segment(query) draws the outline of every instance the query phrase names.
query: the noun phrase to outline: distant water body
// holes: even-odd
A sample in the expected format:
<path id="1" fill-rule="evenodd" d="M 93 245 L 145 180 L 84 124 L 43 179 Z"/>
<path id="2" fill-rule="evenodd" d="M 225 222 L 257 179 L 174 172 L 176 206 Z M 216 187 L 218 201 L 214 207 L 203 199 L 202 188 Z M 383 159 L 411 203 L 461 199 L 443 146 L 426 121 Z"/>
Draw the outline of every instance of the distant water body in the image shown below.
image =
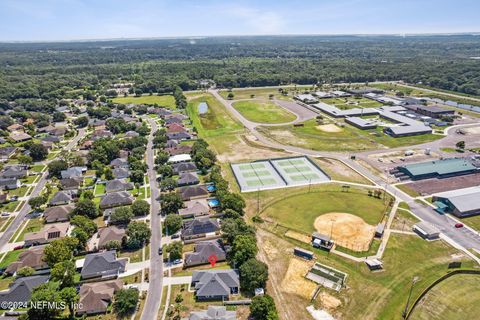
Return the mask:
<path id="1" fill-rule="evenodd" d="M 198 106 L 198 110 L 199 114 L 204 114 L 208 112 L 208 104 L 205 102 L 200 102 Z"/>

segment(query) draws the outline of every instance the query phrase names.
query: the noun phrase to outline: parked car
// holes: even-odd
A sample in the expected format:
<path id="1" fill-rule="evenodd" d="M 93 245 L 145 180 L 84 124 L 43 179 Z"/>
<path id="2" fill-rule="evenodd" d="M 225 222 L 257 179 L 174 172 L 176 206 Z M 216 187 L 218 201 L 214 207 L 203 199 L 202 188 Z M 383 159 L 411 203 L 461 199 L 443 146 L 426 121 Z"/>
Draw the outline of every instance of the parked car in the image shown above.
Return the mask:
<path id="1" fill-rule="evenodd" d="M 160 256 L 163 255 L 163 250 L 164 249 L 160 248 L 158 249 L 158 253 Z"/>
<path id="2" fill-rule="evenodd" d="M 456 223 L 455 226 L 455 228 L 461 228 L 465 226 L 461 223 Z"/>
<path id="3" fill-rule="evenodd" d="M 14 247 L 14 250 L 19 250 L 24 248 L 24 245 L 21 245 Z"/>
<path id="4" fill-rule="evenodd" d="M 7 212 L 3 212 L 2 211 L 1 216 L 5 217 L 10 215 L 11 214 Z"/>
<path id="5" fill-rule="evenodd" d="M 10 201 L 14 201 L 18 200 L 18 196 L 16 195 L 10 197 Z"/>
<path id="6" fill-rule="evenodd" d="M 171 235 L 171 239 L 176 239 L 180 238 L 180 234 L 176 233 L 176 234 Z"/>
<path id="7" fill-rule="evenodd" d="M 174 265 L 179 264 L 180 264 L 184 261 L 181 259 L 175 259 L 173 262 Z"/>

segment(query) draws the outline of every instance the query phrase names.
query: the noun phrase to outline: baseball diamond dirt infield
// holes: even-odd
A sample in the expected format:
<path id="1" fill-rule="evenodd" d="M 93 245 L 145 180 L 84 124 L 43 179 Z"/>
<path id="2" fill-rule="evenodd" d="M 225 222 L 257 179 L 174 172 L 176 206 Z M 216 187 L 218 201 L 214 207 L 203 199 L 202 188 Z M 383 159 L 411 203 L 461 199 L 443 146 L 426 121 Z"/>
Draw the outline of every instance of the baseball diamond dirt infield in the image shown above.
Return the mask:
<path id="1" fill-rule="evenodd" d="M 337 245 L 347 248 L 354 251 L 368 251 L 375 232 L 375 227 L 368 224 L 360 217 L 346 213 L 338 213 L 334 212 L 321 215 L 315 219 L 314 226 L 318 232 L 326 235 L 330 235 Z"/>

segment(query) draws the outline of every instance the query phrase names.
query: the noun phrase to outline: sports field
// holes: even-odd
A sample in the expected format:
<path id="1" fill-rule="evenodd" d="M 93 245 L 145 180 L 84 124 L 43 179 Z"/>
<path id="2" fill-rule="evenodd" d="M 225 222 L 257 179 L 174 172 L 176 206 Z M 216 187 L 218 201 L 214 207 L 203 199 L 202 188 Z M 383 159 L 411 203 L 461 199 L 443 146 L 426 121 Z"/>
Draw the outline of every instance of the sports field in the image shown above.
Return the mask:
<path id="1" fill-rule="evenodd" d="M 429 291 L 416 307 L 413 311 L 409 319 L 414 320 L 445 320 L 468 319 L 478 319 L 480 311 L 480 304 L 477 302 L 480 301 L 480 275 L 455 275 L 440 283 Z"/>
<path id="2" fill-rule="evenodd" d="M 231 167 L 242 192 L 272 189 L 297 186 L 326 182 L 331 179 L 309 160 L 305 157 L 277 159 L 238 164 L 232 164 Z"/>
<path id="3" fill-rule="evenodd" d="M 233 103 L 233 107 L 238 111 L 248 120 L 259 123 L 275 124 L 280 123 L 285 123 L 293 121 L 297 118 L 295 115 L 283 108 L 270 101 L 248 100 L 244 100 Z"/>
<path id="4" fill-rule="evenodd" d="M 154 105 L 156 104 L 163 107 L 170 108 L 176 108 L 175 101 L 174 97 L 170 95 L 164 95 L 160 96 L 154 95 L 144 95 L 139 97 L 133 96 L 124 97 L 120 97 L 112 99 L 113 103 L 132 104 L 139 104 Z"/>

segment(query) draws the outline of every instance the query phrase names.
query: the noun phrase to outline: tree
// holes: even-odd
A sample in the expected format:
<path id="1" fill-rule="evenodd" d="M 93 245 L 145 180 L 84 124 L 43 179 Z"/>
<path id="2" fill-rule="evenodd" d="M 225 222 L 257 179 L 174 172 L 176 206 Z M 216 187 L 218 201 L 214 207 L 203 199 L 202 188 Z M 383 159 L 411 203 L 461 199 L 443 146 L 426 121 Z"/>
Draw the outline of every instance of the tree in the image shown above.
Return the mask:
<path id="1" fill-rule="evenodd" d="M 114 225 L 127 224 L 130 222 L 133 217 L 133 214 L 131 208 L 127 206 L 123 206 L 115 209 L 110 216 L 110 223 Z"/>
<path id="2" fill-rule="evenodd" d="M 131 209 L 134 216 L 145 216 L 149 214 L 150 212 L 150 205 L 147 201 L 143 200 L 135 200 L 131 206 Z"/>
<path id="3" fill-rule="evenodd" d="M 181 216 L 177 214 L 170 214 L 166 216 L 164 223 L 165 223 L 165 227 L 168 233 L 167 235 L 170 235 L 175 233 L 179 230 L 180 230 L 182 226 L 183 220 Z"/>
<path id="4" fill-rule="evenodd" d="M 29 199 L 28 203 L 34 210 L 38 210 L 41 206 L 45 204 L 47 200 L 45 196 L 38 196 Z"/>
<path id="5" fill-rule="evenodd" d="M 221 226 L 222 234 L 225 240 L 231 245 L 237 237 L 237 236 L 242 235 L 253 237 L 255 237 L 255 229 L 251 226 L 246 224 L 244 220 L 240 218 L 235 219 L 227 218 L 223 220 Z"/>
<path id="6" fill-rule="evenodd" d="M 144 180 L 144 172 L 139 170 L 135 170 L 131 172 L 130 176 L 130 180 L 134 183 L 138 183 L 143 184 Z"/>
<path id="7" fill-rule="evenodd" d="M 149 240 L 151 235 L 151 231 L 149 227 L 146 223 L 134 221 L 128 225 L 126 232 L 127 237 L 126 246 L 130 249 L 137 249 L 143 246 Z"/>
<path id="8" fill-rule="evenodd" d="M 49 173 L 50 176 L 53 177 L 61 178 L 61 171 L 65 170 L 68 168 L 68 164 L 66 161 L 62 160 L 53 160 L 47 165 Z"/>
<path id="9" fill-rule="evenodd" d="M 172 178 L 164 178 L 166 179 L 162 179 L 159 185 L 161 190 L 164 191 L 171 191 L 175 189 L 178 185 L 176 180 Z"/>
<path id="10" fill-rule="evenodd" d="M 90 237 L 85 230 L 81 229 L 82 228 L 75 227 L 72 232 L 71 235 L 73 237 L 77 239 L 78 241 L 78 245 L 77 249 L 80 251 L 84 250 Z"/>
<path id="11" fill-rule="evenodd" d="M 274 301 L 271 296 L 264 294 L 266 295 L 255 296 L 252 300 L 250 307 L 251 316 L 256 320 L 278 320 L 278 316 Z"/>
<path id="12" fill-rule="evenodd" d="M 31 165 L 33 162 L 33 160 L 31 156 L 27 155 L 20 154 L 17 158 L 19 162 L 20 163 L 26 165 Z"/>
<path id="13" fill-rule="evenodd" d="M 169 193 L 167 194 L 163 194 L 161 197 L 161 204 L 162 212 L 165 214 L 177 213 L 179 209 L 183 207 L 183 201 L 178 193 Z"/>
<path id="14" fill-rule="evenodd" d="M 456 143 L 456 148 L 462 150 L 464 150 L 466 145 L 465 142 L 466 141 L 460 141 Z"/>
<path id="15" fill-rule="evenodd" d="M 74 279 L 76 268 L 75 263 L 71 260 L 60 262 L 55 264 L 51 270 L 51 280 L 60 282 L 60 288 L 72 287 L 76 284 Z"/>
<path id="16" fill-rule="evenodd" d="M 66 238 L 54 240 L 47 245 L 44 250 L 44 256 L 43 260 L 52 268 L 55 264 L 73 259 L 73 252 L 74 248 L 78 245 L 78 240 L 72 238 L 66 237 Z"/>
<path id="17" fill-rule="evenodd" d="M 252 291 L 256 288 L 265 288 L 266 283 L 268 279 L 268 268 L 266 264 L 254 258 L 248 260 L 239 267 L 241 284 L 242 289 Z"/>
<path id="18" fill-rule="evenodd" d="M 108 250 L 117 250 L 117 251 L 121 249 L 122 247 L 122 245 L 120 241 L 116 240 L 111 240 L 107 242 L 106 242 L 104 246 L 105 249 Z"/>
<path id="19" fill-rule="evenodd" d="M 29 266 L 25 266 L 21 268 L 16 272 L 16 275 L 19 277 L 25 277 L 33 275 L 35 273 L 35 269 Z"/>
<path id="20" fill-rule="evenodd" d="M 183 243 L 179 241 L 175 241 L 167 245 L 165 249 L 166 252 L 169 253 L 169 257 L 170 261 L 172 260 L 181 259 L 183 254 Z"/>
<path id="21" fill-rule="evenodd" d="M 84 199 L 93 200 L 95 197 L 94 193 L 91 190 L 87 190 L 82 193 Z"/>
<path id="22" fill-rule="evenodd" d="M 161 152 L 158 152 L 155 159 L 155 163 L 159 165 L 163 165 L 163 164 L 167 163 L 168 160 L 170 156 L 169 155 L 169 154 L 164 151 L 159 151 Z"/>
<path id="23" fill-rule="evenodd" d="M 229 260 L 237 267 L 241 266 L 244 263 L 248 260 L 255 257 L 258 251 L 255 237 L 244 235 L 238 235 L 233 242 L 230 258 Z"/>
<path id="24" fill-rule="evenodd" d="M 122 289 L 116 292 L 113 307 L 114 310 L 119 316 L 124 317 L 134 312 L 138 303 L 139 297 L 139 293 L 138 289 L 134 288 L 127 289 Z"/>
<path id="25" fill-rule="evenodd" d="M 227 193 L 223 196 L 219 198 L 222 209 L 226 210 L 230 209 L 239 213 L 243 215 L 243 211 L 246 206 L 245 201 L 239 194 L 231 193 Z"/>
<path id="26" fill-rule="evenodd" d="M 87 126 L 89 122 L 89 121 L 88 117 L 85 116 L 81 116 L 73 121 L 75 125 L 79 128 L 83 128 Z"/>
<path id="27" fill-rule="evenodd" d="M 103 172 L 106 180 L 110 180 L 114 179 L 114 177 L 113 172 L 111 168 L 107 166 L 107 167 L 104 168 Z"/>
<path id="28" fill-rule="evenodd" d="M 41 161 L 46 159 L 48 155 L 48 150 L 44 145 L 37 143 L 33 143 L 29 148 L 29 154 L 33 161 Z"/>
<path id="29" fill-rule="evenodd" d="M 77 202 L 73 211 L 73 215 L 81 215 L 91 218 L 89 219 L 93 219 L 98 216 L 98 212 L 96 204 L 91 200 L 89 199 L 82 199 Z"/>
<path id="30" fill-rule="evenodd" d="M 58 307 L 63 301 L 59 290 L 58 289 L 58 283 L 52 282 L 47 282 L 35 288 L 32 293 L 30 300 L 33 303 L 44 306 L 45 307 L 39 308 L 32 308 L 28 310 L 28 320 L 46 320 L 55 319 L 62 313 L 62 309 Z"/>
<path id="31" fill-rule="evenodd" d="M 235 96 L 233 92 L 229 92 L 227 96 L 227 99 L 232 100 L 234 97 Z"/>
<path id="32" fill-rule="evenodd" d="M 52 116 L 52 120 L 55 122 L 60 122 L 65 121 L 66 117 L 66 115 L 64 113 L 60 112 L 54 112 Z"/>
<path id="33" fill-rule="evenodd" d="M 76 287 L 65 287 L 60 291 L 60 295 L 63 301 L 65 302 L 69 309 L 70 317 L 72 320 L 74 317 L 75 312 L 74 305 L 79 301 L 79 297 L 75 288 Z"/>
<path id="34" fill-rule="evenodd" d="M 173 169 L 170 165 L 160 165 L 157 169 L 157 173 L 161 175 L 162 177 L 163 178 L 170 177 L 174 174 Z"/>

